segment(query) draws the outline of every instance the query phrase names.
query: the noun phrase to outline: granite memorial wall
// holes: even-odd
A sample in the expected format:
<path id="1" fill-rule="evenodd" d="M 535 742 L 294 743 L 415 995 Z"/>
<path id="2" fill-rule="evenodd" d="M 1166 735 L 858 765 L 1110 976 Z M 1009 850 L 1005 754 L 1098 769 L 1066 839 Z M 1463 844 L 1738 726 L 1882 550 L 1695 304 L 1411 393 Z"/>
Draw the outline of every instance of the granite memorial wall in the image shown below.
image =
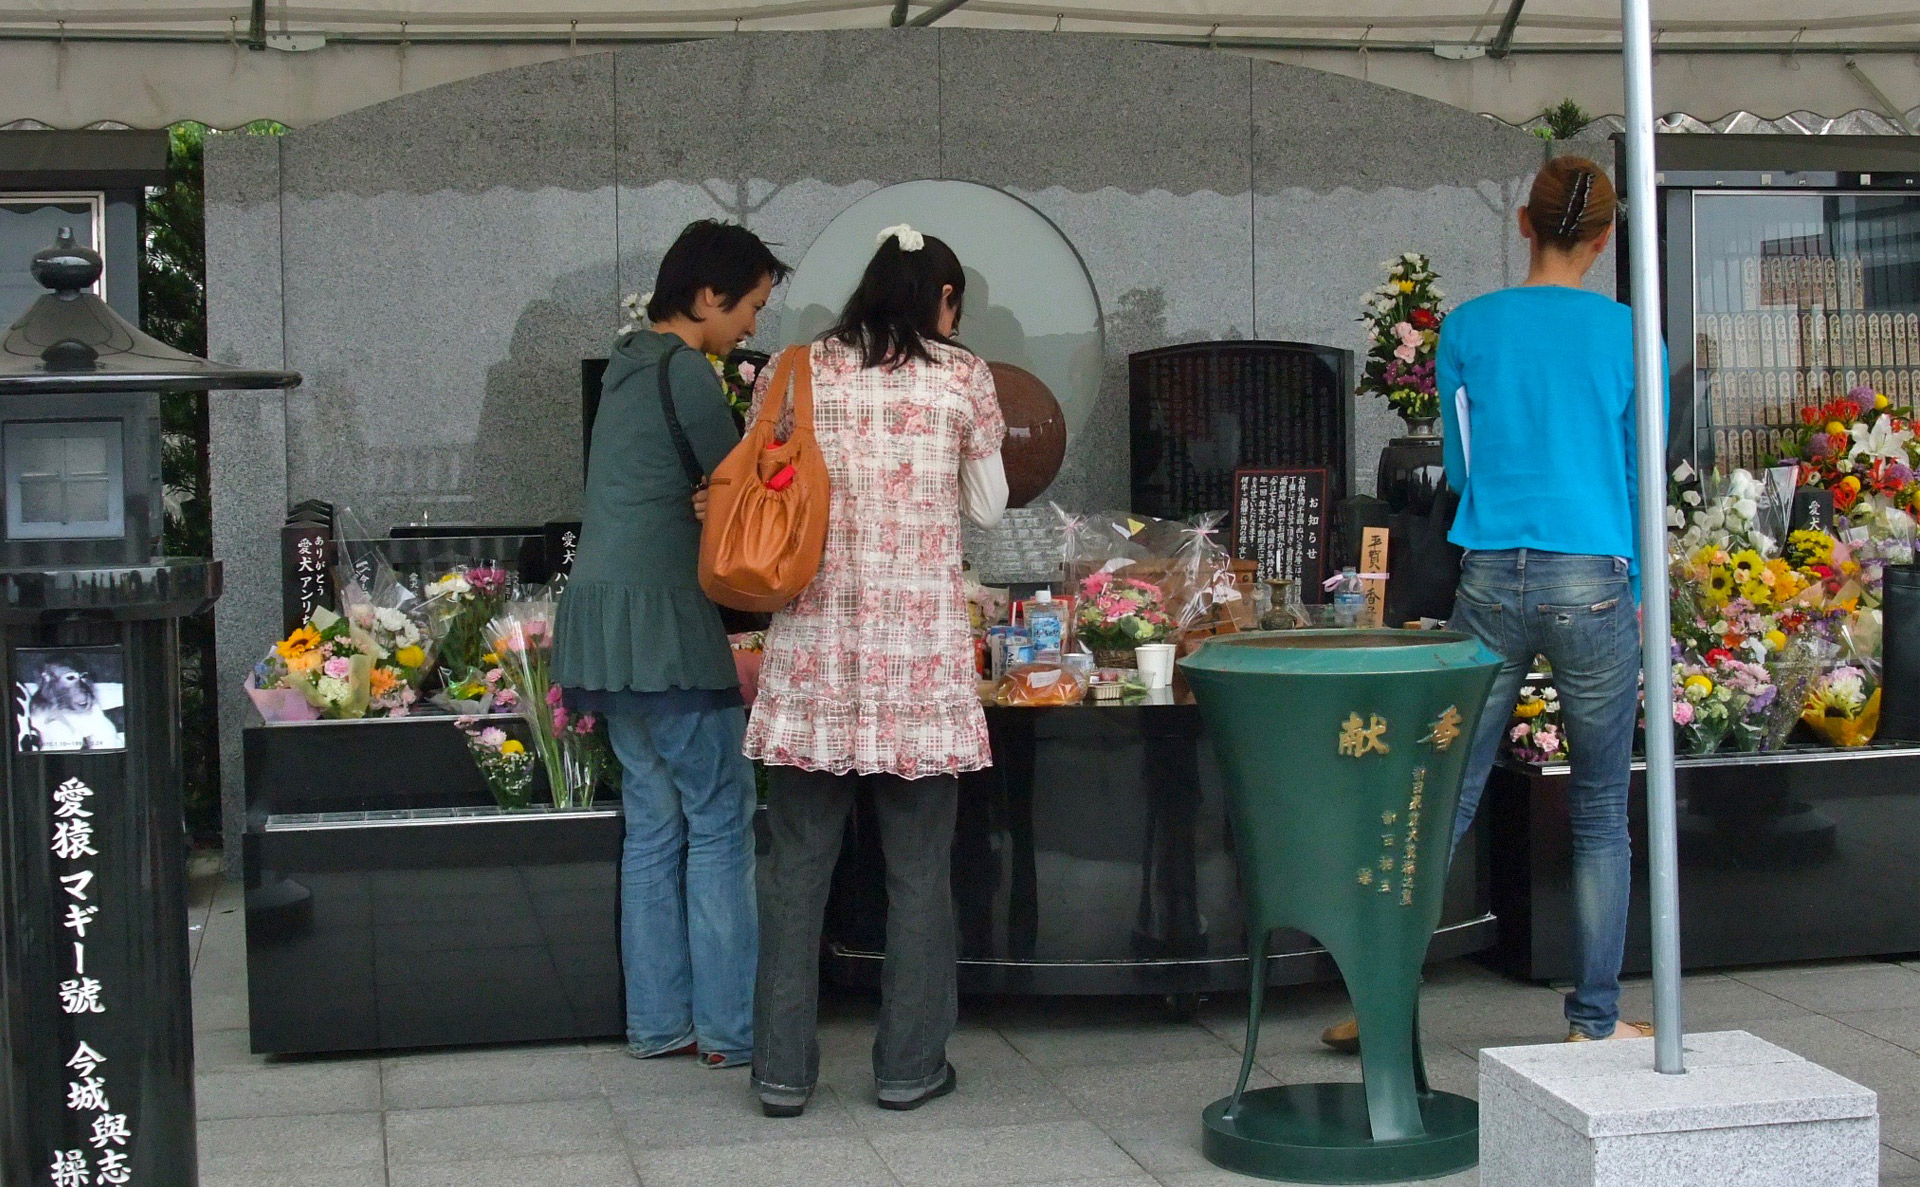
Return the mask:
<path id="1" fill-rule="evenodd" d="M 218 393 L 211 412 L 215 551 L 226 563 L 228 593 L 217 610 L 229 854 L 238 854 L 244 674 L 280 628 L 279 530 L 290 502 L 319 497 L 351 507 L 374 532 L 405 523 L 536 523 L 580 514 L 580 359 L 605 355 L 626 293 L 649 289 L 661 254 L 688 220 L 712 216 L 745 222 L 796 264 L 839 212 L 887 186 L 926 179 L 962 179 L 1002 189 L 1047 217 L 1077 252 L 1100 304 L 1102 367 L 1097 399 L 1076 426 L 1050 497 L 1077 508 L 1122 507 L 1128 499 L 1128 355 L 1202 339 L 1266 338 L 1362 349 L 1357 299 L 1379 280 L 1382 256 L 1414 248 L 1430 253 L 1453 301 L 1519 281 L 1527 263 L 1512 217 L 1546 149 L 1538 139 L 1463 110 L 1353 79 L 1221 53 L 1089 37 L 948 29 L 749 34 L 580 56 L 446 84 L 274 138 L 214 137 L 206 153 L 209 352 L 217 360 L 299 370 L 307 381 L 293 393 Z M 1371 490 L 1374 458 L 1398 422 L 1371 399 L 1354 414 L 1355 487 Z M 760 348 L 779 346 L 778 307 L 762 318 Z"/>

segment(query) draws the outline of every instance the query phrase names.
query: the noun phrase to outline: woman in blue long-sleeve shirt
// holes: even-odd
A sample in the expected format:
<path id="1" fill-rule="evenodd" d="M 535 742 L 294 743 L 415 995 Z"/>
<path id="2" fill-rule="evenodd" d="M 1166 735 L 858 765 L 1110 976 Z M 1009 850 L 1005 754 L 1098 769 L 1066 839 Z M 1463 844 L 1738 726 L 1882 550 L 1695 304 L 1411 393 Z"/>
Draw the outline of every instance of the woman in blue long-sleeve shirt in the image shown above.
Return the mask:
<path id="1" fill-rule="evenodd" d="M 1614 188 L 1598 165 L 1582 157 L 1559 157 L 1539 172 L 1518 222 L 1532 256 L 1526 283 L 1469 301 L 1445 319 L 1438 348 L 1437 383 L 1444 420 L 1446 477 L 1462 499 L 1449 539 L 1466 550 L 1452 626 L 1475 635 L 1504 658 L 1474 743 L 1455 826 L 1455 843 L 1471 824 L 1521 685 L 1538 653 L 1551 662 L 1570 750 L 1576 983 L 1565 1004 L 1569 1041 L 1651 1036 L 1651 1025 L 1619 1021 L 1618 1000 L 1630 881 L 1627 799 L 1639 669 L 1636 542 L 1636 446 L 1632 317 L 1628 306 L 1578 287 L 1608 244 L 1616 211 Z"/>

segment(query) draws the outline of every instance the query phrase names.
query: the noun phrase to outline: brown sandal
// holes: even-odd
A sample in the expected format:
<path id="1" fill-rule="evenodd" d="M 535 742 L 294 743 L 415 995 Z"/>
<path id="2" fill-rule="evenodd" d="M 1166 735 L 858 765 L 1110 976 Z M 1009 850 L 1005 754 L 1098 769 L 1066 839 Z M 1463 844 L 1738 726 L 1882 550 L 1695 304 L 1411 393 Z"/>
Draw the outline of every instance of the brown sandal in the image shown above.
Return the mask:
<path id="1" fill-rule="evenodd" d="M 1570 1030 L 1565 1042 L 1618 1041 L 1651 1038 L 1655 1037 L 1655 1028 L 1651 1023 L 1617 1020 L 1615 1026 L 1609 1035 L 1602 1037 L 1591 1036 L 1576 1030 Z"/>
<path id="2" fill-rule="evenodd" d="M 1348 1018 L 1325 1029 L 1321 1036 L 1321 1041 L 1327 1046 L 1338 1052 L 1345 1054 L 1358 1054 L 1360 1050 L 1360 1043 L 1357 1018 Z"/>

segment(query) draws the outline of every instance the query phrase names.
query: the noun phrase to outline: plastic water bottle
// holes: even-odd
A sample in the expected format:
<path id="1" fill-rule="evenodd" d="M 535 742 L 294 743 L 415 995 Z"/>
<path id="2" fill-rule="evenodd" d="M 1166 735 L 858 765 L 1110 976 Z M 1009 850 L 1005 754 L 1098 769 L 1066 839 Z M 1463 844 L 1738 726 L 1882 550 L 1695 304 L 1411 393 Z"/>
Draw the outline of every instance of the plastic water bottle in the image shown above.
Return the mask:
<path id="1" fill-rule="evenodd" d="M 1357 627 L 1364 612 L 1366 600 L 1363 586 L 1356 569 L 1352 567 L 1344 567 L 1341 574 L 1341 580 L 1333 595 L 1335 625 L 1341 628 L 1352 628 Z"/>

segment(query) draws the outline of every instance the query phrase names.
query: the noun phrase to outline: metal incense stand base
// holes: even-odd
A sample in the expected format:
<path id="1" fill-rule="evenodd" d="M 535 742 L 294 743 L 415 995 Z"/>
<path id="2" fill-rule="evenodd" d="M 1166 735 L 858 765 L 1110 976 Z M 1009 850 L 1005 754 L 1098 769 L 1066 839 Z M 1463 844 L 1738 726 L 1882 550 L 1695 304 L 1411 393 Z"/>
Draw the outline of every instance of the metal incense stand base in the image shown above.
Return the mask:
<path id="1" fill-rule="evenodd" d="M 1478 1107 L 1473 1100 L 1446 1092 L 1419 1093 L 1418 1103 L 1425 1134 L 1418 1137 L 1377 1141 L 1372 1136 L 1365 1085 L 1349 1083 L 1314 1083 L 1259 1089 L 1243 1095 L 1238 1113 L 1229 1119 L 1233 1097 L 1214 1102 L 1203 1112 L 1203 1154 L 1217 1166 L 1252 1176 L 1329 1184 L 1394 1182 L 1442 1176 L 1472 1167 L 1478 1159 Z"/>
<path id="2" fill-rule="evenodd" d="M 1251 942 L 1248 1030 L 1236 1092 L 1203 1112 L 1203 1152 L 1216 1166 L 1259 1177 L 1318 1183 L 1380 1183 L 1437 1177 L 1472 1167 L 1478 1158 L 1478 1106 L 1470 1099 L 1430 1089 L 1419 1045 L 1418 996 L 1423 960 L 1441 909 L 1455 809 L 1473 734 L 1500 661 L 1477 641 L 1455 633 L 1371 630 L 1279 632 L 1218 637 L 1181 663 L 1215 744 L 1228 791 Z M 1247 1092 L 1264 1004 L 1265 955 L 1274 930 L 1285 925 L 1315 936 L 1339 965 L 1359 1022 L 1364 1084 L 1297 1084 Z"/>

